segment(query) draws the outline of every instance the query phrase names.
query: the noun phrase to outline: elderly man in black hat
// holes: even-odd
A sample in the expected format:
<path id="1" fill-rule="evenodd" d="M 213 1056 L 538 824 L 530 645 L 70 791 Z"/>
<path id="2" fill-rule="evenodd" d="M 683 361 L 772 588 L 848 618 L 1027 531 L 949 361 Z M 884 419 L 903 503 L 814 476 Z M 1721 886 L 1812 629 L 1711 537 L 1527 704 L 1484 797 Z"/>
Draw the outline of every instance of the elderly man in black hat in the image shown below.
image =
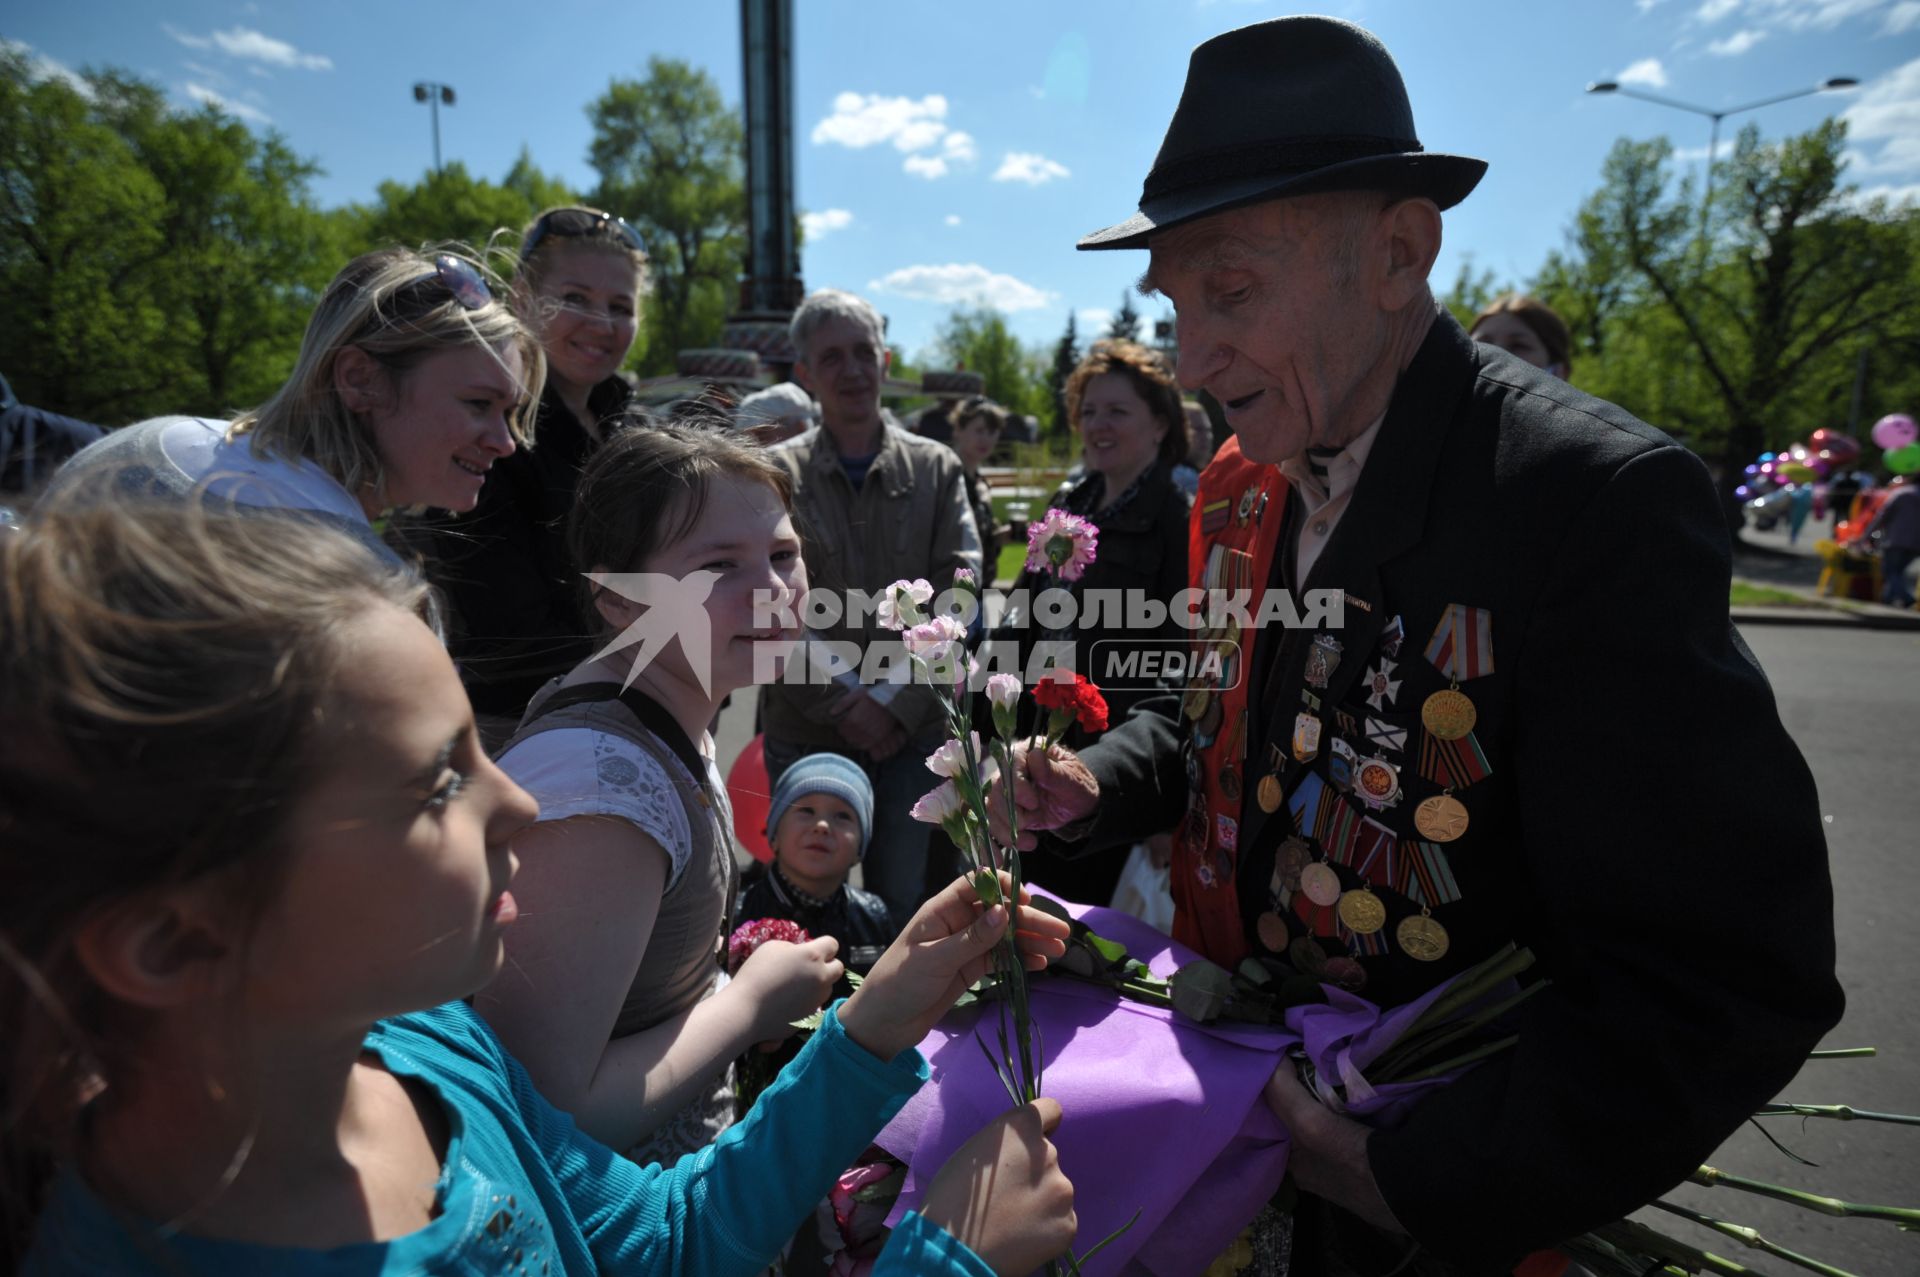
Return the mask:
<path id="1" fill-rule="evenodd" d="M 1180 382 L 1219 400 L 1247 458 L 1279 466 L 1272 502 L 1242 501 L 1219 521 L 1261 519 L 1273 591 L 1334 590 L 1345 599 L 1339 623 L 1317 630 L 1268 627 L 1239 635 L 1249 676 L 1239 737 L 1233 786 L 1210 786 L 1189 730 L 1226 689 L 1203 682 L 1147 704 L 1081 757 L 1030 758 L 1016 798 L 1052 844 L 1097 853 L 1180 823 L 1175 899 L 1230 896 L 1206 948 L 1401 1004 L 1509 943 L 1532 947 L 1547 986 L 1511 1017 L 1518 1045 L 1471 1070 L 1390 1130 L 1370 1130 L 1320 1107 L 1284 1068 L 1268 1096 L 1294 1134 L 1293 1170 L 1313 1207 L 1301 1213 L 1294 1270 L 1402 1265 L 1415 1245 L 1438 1260 L 1489 1269 L 1633 1210 L 1679 1181 L 1788 1079 L 1839 1014 L 1829 877 L 1815 790 L 1754 658 L 1728 622 L 1729 542 L 1705 467 L 1665 434 L 1498 350 L 1474 344 L 1428 287 L 1445 209 L 1469 195 L 1486 165 L 1422 149 L 1397 68 L 1375 37 L 1336 19 L 1298 17 L 1252 25 L 1202 44 L 1133 218 L 1081 240 L 1081 249 L 1146 248 L 1144 285 L 1176 307 Z"/>

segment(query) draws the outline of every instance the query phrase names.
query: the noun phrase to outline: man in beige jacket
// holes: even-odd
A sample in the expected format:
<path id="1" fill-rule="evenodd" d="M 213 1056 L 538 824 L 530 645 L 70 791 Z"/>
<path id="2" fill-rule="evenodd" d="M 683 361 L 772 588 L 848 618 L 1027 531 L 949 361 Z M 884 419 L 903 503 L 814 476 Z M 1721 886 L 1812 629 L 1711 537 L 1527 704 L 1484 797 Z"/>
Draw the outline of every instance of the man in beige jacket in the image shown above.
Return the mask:
<path id="1" fill-rule="evenodd" d="M 901 430 L 881 408 L 880 396 L 889 359 L 879 315 L 861 297 L 824 289 L 807 297 L 790 322 L 797 381 L 819 401 L 822 425 L 769 451 L 792 477 L 810 588 L 830 597 L 840 619 L 812 630 L 814 650 L 861 656 L 857 666 L 822 679 L 817 660 L 809 680 L 764 685 L 760 705 L 770 783 L 800 756 L 823 751 L 841 752 L 862 764 L 873 778 L 875 799 L 872 847 L 862 866 L 866 886 L 884 899 L 897 920 L 909 917 L 925 893 L 927 829 L 910 818 L 909 807 L 936 782 L 923 761 L 944 735 L 944 720 L 930 688 L 875 680 L 876 671 L 907 668 L 897 635 L 880 627 L 871 609 L 856 609 L 850 592 L 875 596 L 894 580 L 925 578 L 938 595 L 950 586 L 957 568 L 980 570 L 980 545 L 960 460 L 949 448 Z"/>

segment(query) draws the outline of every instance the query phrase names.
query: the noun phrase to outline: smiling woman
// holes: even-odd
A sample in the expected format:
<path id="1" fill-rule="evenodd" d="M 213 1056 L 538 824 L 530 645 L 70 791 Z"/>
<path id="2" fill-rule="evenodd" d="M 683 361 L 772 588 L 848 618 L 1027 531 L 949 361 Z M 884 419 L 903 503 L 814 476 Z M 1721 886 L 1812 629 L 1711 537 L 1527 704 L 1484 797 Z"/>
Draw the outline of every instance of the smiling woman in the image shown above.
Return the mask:
<path id="1" fill-rule="evenodd" d="M 623 219 L 596 209 L 563 206 L 543 213 L 524 230 L 511 298 L 515 311 L 538 336 L 548 370 L 538 409 L 539 449 L 506 458 L 491 473 L 467 517 L 424 523 L 409 532 L 454 612 L 450 645 L 491 747 L 503 740 L 542 683 L 578 663 L 591 649 L 575 603 L 575 578 L 561 531 L 574 500 L 575 479 L 630 400 L 630 391 L 618 373 L 637 337 L 639 310 L 647 289 L 647 260 L 638 235 Z"/>
<path id="2" fill-rule="evenodd" d="M 291 378 L 267 403 L 228 422 L 186 417 L 162 417 L 122 429 L 76 455 L 57 475 L 54 488 L 67 493 L 88 485 L 183 497 L 198 491 L 206 500 L 248 509 L 290 512 L 340 526 L 390 555 L 373 531 L 372 520 L 395 508 L 473 509 L 490 466 L 532 441 L 526 409 L 540 393 L 546 361 L 525 324 L 495 295 L 481 266 L 452 250 L 429 256 L 397 248 L 366 254 L 349 263 L 330 283 L 311 318 Z"/>

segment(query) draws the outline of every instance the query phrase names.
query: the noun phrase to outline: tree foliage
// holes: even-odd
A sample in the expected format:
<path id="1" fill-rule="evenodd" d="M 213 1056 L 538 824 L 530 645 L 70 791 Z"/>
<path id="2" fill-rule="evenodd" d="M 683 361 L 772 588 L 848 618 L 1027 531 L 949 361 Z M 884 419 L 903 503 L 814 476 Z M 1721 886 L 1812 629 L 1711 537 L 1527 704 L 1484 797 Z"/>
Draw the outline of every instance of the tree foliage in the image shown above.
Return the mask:
<path id="1" fill-rule="evenodd" d="M 1109 339 L 1120 339 L 1130 341 L 1140 341 L 1141 315 L 1135 307 L 1133 292 L 1123 291 L 1120 308 L 1112 314 L 1105 337 Z"/>
<path id="2" fill-rule="evenodd" d="M 307 183 L 316 170 L 270 131 L 260 136 L 211 106 L 187 113 L 170 109 L 156 87 L 112 72 L 89 75 L 84 91 L 61 79 L 36 79 L 22 56 L 0 52 L 0 268 L 11 316 L 0 334 L 0 359 L 22 400 L 109 425 L 165 412 L 222 413 L 263 399 L 285 375 L 315 297 L 333 270 L 335 251 L 327 217 L 312 203 Z"/>
<path id="3" fill-rule="evenodd" d="M 602 207 L 626 217 L 646 239 L 654 282 L 641 333 L 640 370 L 650 373 L 672 372 L 679 349 L 715 345 L 723 320 L 735 302 L 745 253 L 744 137 L 740 114 L 726 105 L 709 74 L 683 61 L 654 57 L 644 80 L 615 80 L 587 109 L 594 131 L 588 157 L 601 182 L 591 198 Z"/>
<path id="4" fill-rule="evenodd" d="M 1576 381 L 1683 437 L 1719 465 L 1729 487 L 1758 450 L 1806 437 L 1814 428 L 1846 426 L 1855 371 L 1877 346 L 1912 350 L 1920 326 L 1909 303 L 1920 266 L 1920 212 L 1859 201 L 1844 179 L 1845 125 L 1831 119 L 1804 134 L 1765 144 L 1753 127 L 1742 132 L 1729 159 L 1717 164 L 1714 197 L 1703 218 L 1690 182 L 1672 183 L 1667 141 L 1619 141 L 1604 163 L 1602 186 L 1580 208 L 1566 251 L 1549 258 L 1534 287 L 1568 319 L 1577 341 Z M 1886 393 L 1913 380 L 1897 377 L 1866 389 L 1866 420 L 1895 406 Z"/>
<path id="5" fill-rule="evenodd" d="M 499 184 L 471 175 L 464 164 L 455 160 L 409 185 L 392 179 L 379 184 L 372 204 L 350 206 L 339 213 L 348 254 L 395 245 L 413 248 L 453 241 L 481 250 L 491 246 L 502 251 L 494 267 L 510 273 L 522 230 L 544 208 L 577 202 L 577 196 L 561 182 L 539 171 L 524 148 L 512 169 Z"/>
<path id="6" fill-rule="evenodd" d="M 1046 380 L 1047 418 L 1049 434 L 1064 439 L 1071 432 L 1065 393 L 1067 382 L 1083 356 L 1078 344 L 1075 313 L 1069 308 L 1066 328 L 1054 349 Z"/>
<path id="7" fill-rule="evenodd" d="M 1046 389 L 1039 370 L 1040 359 L 1015 338 L 1001 313 L 993 309 L 960 307 L 952 311 L 936 332 L 935 347 L 948 366 L 961 367 L 983 376 L 986 394 L 1000 404 L 1020 414 L 1037 414 L 1046 408 Z"/>

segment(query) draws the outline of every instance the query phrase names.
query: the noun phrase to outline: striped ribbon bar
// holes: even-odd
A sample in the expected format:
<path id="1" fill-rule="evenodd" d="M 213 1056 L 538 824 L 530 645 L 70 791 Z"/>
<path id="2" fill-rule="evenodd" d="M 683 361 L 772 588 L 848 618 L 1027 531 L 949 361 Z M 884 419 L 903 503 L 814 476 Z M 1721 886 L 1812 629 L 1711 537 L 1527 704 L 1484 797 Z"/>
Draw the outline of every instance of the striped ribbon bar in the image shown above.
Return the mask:
<path id="1" fill-rule="evenodd" d="M 1404 857 L 1398 891 L 1416 903 L 1431 908 L 1460 900 L 1460 890 L 1445 853 L 1436 844 L 1422 840 L 1402 840 L 1401 849 Z"/>
<path id="2" fill-rule="evenodd" d="M 1442 615 L 1425 650 L 1425 657 L 1444 674 L 1458 682 L 1493 672 L 1490 611 L 1461 604 L 1450 604 Z"/>

